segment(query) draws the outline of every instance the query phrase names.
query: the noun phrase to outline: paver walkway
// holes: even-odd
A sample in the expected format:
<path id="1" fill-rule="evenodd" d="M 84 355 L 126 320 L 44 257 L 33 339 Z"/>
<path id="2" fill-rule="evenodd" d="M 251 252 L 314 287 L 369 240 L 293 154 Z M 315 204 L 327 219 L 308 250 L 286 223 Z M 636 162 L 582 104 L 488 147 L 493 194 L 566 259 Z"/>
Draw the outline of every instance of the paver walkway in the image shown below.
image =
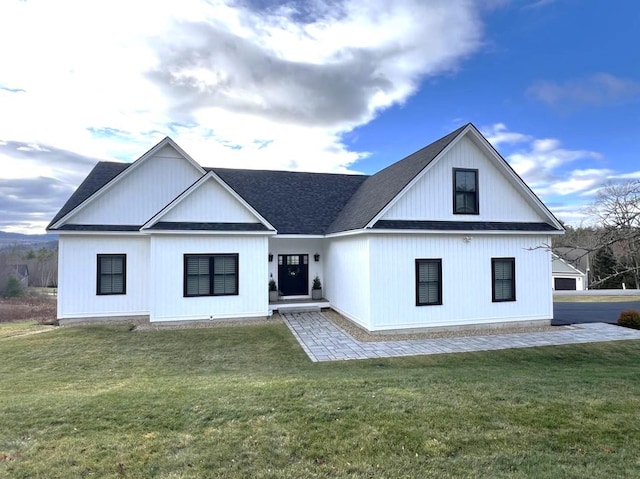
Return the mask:
<path id="1" fill-rule="evenodd" d="M 355 359 L 359 359 L 482 351 L 530 347 L 587 343 L 634 339 L 640 339 L 640 331 L 603 323 L 582 324 L 551 331 L 480 336 L 475 336 L 399 341 L 360 342 L 339 328 L 319 312 L 283 313 L 285 322 L 308 356 L 313 362 Z"/>

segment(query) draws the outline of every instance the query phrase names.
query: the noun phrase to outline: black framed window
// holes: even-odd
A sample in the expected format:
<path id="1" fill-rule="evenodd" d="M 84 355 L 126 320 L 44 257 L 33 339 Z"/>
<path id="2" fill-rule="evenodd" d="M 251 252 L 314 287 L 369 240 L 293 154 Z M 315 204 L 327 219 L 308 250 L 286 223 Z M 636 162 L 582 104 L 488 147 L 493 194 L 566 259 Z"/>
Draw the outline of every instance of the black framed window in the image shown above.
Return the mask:
<path id="1" fill-rule="evenodd" d="M 454 214 L 479 214 L 478 176 L 478 170 L 474 169 L 453 169 L 453 187 L 454 191 L 453 204 L 453 210 Z"/>
<path id="2" fill-rule="evenodd" d="M 238 295 L 238 254 L 213 254 L 191 255 L 184 254 L 184 297 L 207 296 Z"/>
<path id="3" fill-rule="evenodd" d="M 492 258 L 492 302 L 516 301 L 515 266 L 515 258 Z"/>
<path id="4" fill-rule="evenodd" d="M 97 254 L 97 295 L 107 295 L 126 294 L 126 254 Z"/>
<path id="5" fill-rule="evenodd" d="M 416 277 L 416 306 L 431 305 L 442 305 L 442 263 L 441 259 L 415 259 Z"/>

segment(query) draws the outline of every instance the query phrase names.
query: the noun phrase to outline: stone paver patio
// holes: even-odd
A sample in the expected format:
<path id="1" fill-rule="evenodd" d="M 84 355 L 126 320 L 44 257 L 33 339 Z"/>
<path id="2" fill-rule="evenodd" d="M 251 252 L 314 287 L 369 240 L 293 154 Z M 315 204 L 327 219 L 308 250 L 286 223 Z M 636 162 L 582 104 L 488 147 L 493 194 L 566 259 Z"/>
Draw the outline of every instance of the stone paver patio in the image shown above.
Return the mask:
<path id="1" fill-rule="evenodd" d="M 378 358 L 494 350 L 529 347 L 589 343 L 621 340 L 640 339 L 640 331 L 603 323 L 583 324 L 560 328 L 556 331 L 550 331 L 479 336 L 471 336 L 417 340 L 364 342 L 357 340 L 339 328 L 319 312 L 283 313 L 285 323 L 310 359 L 315 362 L 340 360 Z"/>

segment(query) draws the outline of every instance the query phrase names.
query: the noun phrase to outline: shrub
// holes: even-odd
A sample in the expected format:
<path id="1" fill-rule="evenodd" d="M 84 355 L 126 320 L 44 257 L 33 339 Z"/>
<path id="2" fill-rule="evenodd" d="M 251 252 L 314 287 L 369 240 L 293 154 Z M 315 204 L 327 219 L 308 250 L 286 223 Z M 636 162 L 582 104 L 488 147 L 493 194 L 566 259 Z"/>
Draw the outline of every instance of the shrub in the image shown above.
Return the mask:
<path id="1" fill-rule="evenodd" d="M 640 329 L 640 312 L 633 310 L 627 310 L 621 312 L 617 322 L 618 325 L 630 328 L 636 329 Z"/>
<path id="2" fill-rule="evenodd" d="M 12 276 L 8 280 L 4 292 L 4 297 L 19 297 L 23 295 L 23 288 L 19 280 Z"/>
<path id="3" fill-rule="evenodd" d="M 277 291 L 277 285 L 274 279 L 270 279 L 269 284 L 269 291 Z"/>
<path id="4" fill-rule="evenodd" d="M 322 287 L 321 281 L 318 275 L 317 275 L 313 278 L 312 289 L 321 289 Z"/>

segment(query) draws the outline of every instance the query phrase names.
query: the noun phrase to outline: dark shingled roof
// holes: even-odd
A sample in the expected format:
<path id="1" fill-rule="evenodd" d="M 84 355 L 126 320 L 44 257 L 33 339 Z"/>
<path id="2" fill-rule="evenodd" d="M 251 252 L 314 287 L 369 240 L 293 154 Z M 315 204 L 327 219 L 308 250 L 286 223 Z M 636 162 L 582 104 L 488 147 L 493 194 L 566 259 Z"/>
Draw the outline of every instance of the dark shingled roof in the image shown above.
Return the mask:
<path id="1" fill-rule="evenodd" d="M 227 169 L 223 168 L 213 168 L 214 172 L 259 213 L 282 234 L 323 235 L 350 198 L 367 177 L 362 175 L 329 174 L 280 171 Z"/>
<path id="2" fill-rule="evenodd" d="M 105 185 L 112 179 L 127 168 L 131 164 L 127 163 L 107 162 L 99 162 L 75 191 L 52 220 L 47 227 L 48 230 L 54 224 L 87 199 Z"/>
<path id="3" fill-rule="evenodd" d="M 379 220 L 373 226 L 374 229 L 422 230 L 464 231 L 525 231 L 536 232 L 553 231 L 557 229 L 552 226 L 543 222 L 497 222 L 475 221 L 426 221 L 404 220 Z"/>
<path id="4" fill-rule="evenodd" d="M 148 229 L 155 230 L 191 231 L 269 231 L 268 228 L 261 223 L 204 223 L 182 222 L 158 222 Z"/>
<path id="5" fill-rule="evenodd" d="M 422 149 L 393 164 L 368 178 L 350 200 L 337 218 L 328 229 L 326 233 L 332 233 L 363 228 L 417 175 L 450 143 L 469 125 L 465 125 Z"/>
<path id="6" fill-rule="evenodd" d="M 277 230 L 278 234 L 307 235 L 320 235 L 363 228 L 391 201 L 466 128 L 468 124 L 371 176 L 357 175 L 218 168 L 205 168 L 206 171 L 213 171 Z M 550 231 L 557 229 L 545 223 L 451 222 L 417 221 L 378 221 L 374 227 L 378 229 L 477 230 Z M 48 228 L 83 202 L 129 166 L 125 163 L 99 162 L 52 221 Z M 246 231 L 268 231 L 263 225 L 244 224 L 194 223 L 171 223 L 161 222 L 150 228 L 155 230 Z M 59 230 L 96 231 L 132 231 L 139 226 L 126 226 L 100 225 L 65 225 Z"/>

